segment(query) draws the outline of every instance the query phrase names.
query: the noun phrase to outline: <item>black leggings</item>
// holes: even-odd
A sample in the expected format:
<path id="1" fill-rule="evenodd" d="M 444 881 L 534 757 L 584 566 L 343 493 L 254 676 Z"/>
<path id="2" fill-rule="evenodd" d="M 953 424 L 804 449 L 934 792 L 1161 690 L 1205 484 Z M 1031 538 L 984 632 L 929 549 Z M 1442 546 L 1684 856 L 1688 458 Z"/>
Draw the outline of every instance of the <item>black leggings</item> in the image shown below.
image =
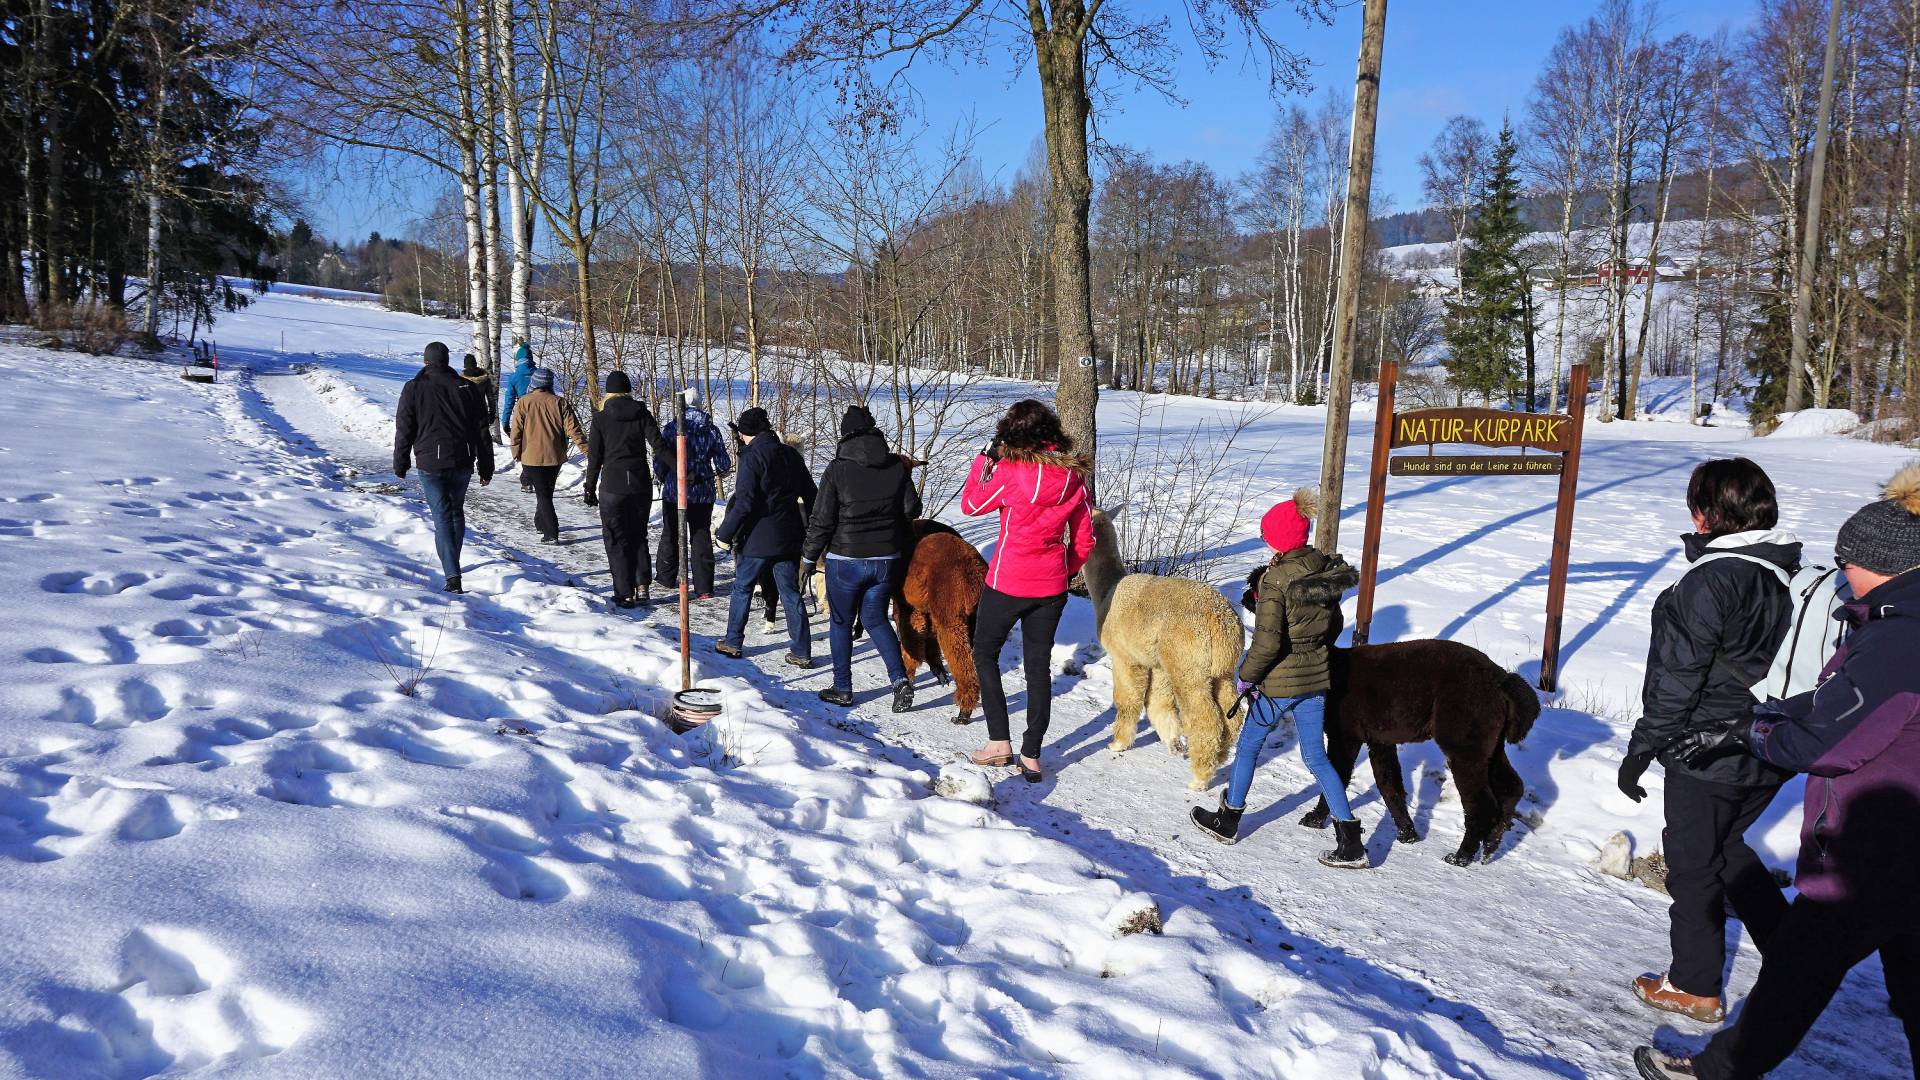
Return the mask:
<path id="1" fill-rule="evenodd" d="M 1023 756 L 1038 759 L 1049 723 L 1052 685 L 1051 652 L 1068 594 L 1037 598 L 1013 597 L 986 587 L 978 606 L 973 638 L 973 654 L 980 681 L 982 702 L 990 741 L 1010 740 L 1010 721 L 998 657 L 1016 622 L 1021 626 L 1027 697 L 1027 721 L 1020 751 Z"/>
<path id="2" fill-rule="evenodd" d="M 523 466 L 523 476 L 531 481 L 536 500 L 534 523 L 537 532 L 545 539 L 550 541 L 558 538 L 560 526 L 553 500 L 554 491 L 560 470 L 559 466 L 530 466 Z"/>

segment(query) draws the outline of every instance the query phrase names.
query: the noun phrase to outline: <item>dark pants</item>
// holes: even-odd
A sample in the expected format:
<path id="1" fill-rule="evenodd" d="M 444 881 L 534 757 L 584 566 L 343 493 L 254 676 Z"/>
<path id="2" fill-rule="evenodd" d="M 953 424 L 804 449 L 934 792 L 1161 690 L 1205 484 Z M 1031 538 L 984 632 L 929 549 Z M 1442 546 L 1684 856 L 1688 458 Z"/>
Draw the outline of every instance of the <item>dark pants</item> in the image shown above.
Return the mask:
<path id="1" fill-rule="evenodd" d="M 810 628 L 799 590 L 799 557 L 796 553 L 788 557 L 737 556 L 735 563 L 736 572 L 730 598 L 727 628 L 722 641 L 736 647 L 743 646 L 746 626 L 756 585 L 764 573 L 770 575 L 786 609 L 790 656 L 811 659 L 811 639 Z"/>
<path id="2" fill-rule="evenodd" d="M 1698 996 L 1720 996 L 1727 958 L 1725 943 L 1726 911 L 1729 905 L 1762 951 L 1788 911 L 1788 903 L 1772 875 L 1744 839 L 1745 832 L 1760 817 L 1778 791 L 1777 786 L 1737 787 L 1704 781 L 1677 770 L 1669 770 L 1665 783 L 1665 825 L 1663 841 L 1670 906 L 1671 966 L 1667 977 L 1678 990 Z"/>
<path id="3" fill-rule="evenodd" d="M 1027 718 L 1020 754 L 1038 759 L 1050 719 L 1052 681 L 1051 652 L 1068 594 L 1037 598 L 1012 597 L 986 587 L 977 609 L 973 643 L 975 665 L 980 676 L 981 696 L 990 741 L 1010 740 L 1010 721 L 998 657 L 1016 622 L 1021 626 L 1027 697 L 1026 708 Z"/>
<path id="4" fill-rule="evenodd" d="M 553 501 L 554 490 L 561 466 L 529 466 L 523 466 L 523 477 L 531 483 L 536 499 L 534 522 L 535 528 L 542 538 L 551 541 L 557 539 L 559 532 L 559 523 Z"/>
<path id="5" fill-rule="evenodd" d="M 1903 920 L 1906 930 L 1885 915 L 1800 897 L 1791 905 L 1766 952 L 1756 984 L 1743 1003 L 1737 1022 L 1719 1033 L 1693 1061 L 1697 1075 L 1708 1080 L 1756 1080 L 1787 1060 L 1837 991 L 1849 969 L 1879 951 L 1892 1012 L 1904 1025 L 1911 1053 L 1920 1058 L 1920 930 L 1912 918 Z"/>
<path id="6" fill-rule="evenodd" d="M 907 677 L 899 643 L 888 613 L 888 605 L 904 567 L 901 559 L 830 559 L 825 560 L 830 621 L 830 646 L 833 668 L 833 689 L 851 692 L 851 658 L 856 620 L 866 628 L 885 667 L 890 685 L 897 685 Z"/>
<path id="7" fill-rule="evenodd" d="M 460 577 L 460 557 L 466 530 L 464 515 L 464 502 L 472 474 L 467 468 L 442 471 L 418 471 L 423 491 L 434 524 L 436 549 L 445 578 Z"/>
<path id="8" fill-rule="evenodd" d="M 644 491 L 636 493 L 601 493 L 599 503 L 599 512 L 612 581 L 613 595 L 616 599 L 636 598 L 650 577 L 650 555 L 647 530 L 651 506 L 651 494 Z"/>
<path id="9" fill-rule="evenodd" d="M 689 547 L 693 594 L 710 595 L 714 590 L 715 560 L 711 530 L 712 504 L 692 503 L 687 507 L 686 518 L 689 530 Z M 656 565 L 658 569 L 657 582 L 664 587 L 676 587 L 679 581 L 680 565 L 678 546 L 679 540 L 679 509 L 670 503 L 663 506 L 663 528 Z"/>

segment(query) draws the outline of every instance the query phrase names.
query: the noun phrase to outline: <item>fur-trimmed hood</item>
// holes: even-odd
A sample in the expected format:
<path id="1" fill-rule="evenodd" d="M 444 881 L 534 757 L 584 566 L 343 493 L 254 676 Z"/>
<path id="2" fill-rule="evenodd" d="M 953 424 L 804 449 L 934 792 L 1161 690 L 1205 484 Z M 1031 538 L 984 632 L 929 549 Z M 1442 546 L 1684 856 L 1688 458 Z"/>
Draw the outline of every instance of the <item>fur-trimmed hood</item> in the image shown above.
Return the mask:
<path id="1" fill-rule="evenodd" d="M 998 460 L 1003 463 L 1030 464 L 1067 469 L 1079 474 L 1084 479 L 1091 476 L 1093 469 L 1093 460 L 1090 454 L 1079 451 L 1062 451 L 1054 449 L 1030 449 L 1002 446 L 998 452 Z"/>
<path id="2" fill-rule="evenodd" d="M 1266 569 L 1280 571 L 1285 595 L 1290 604 L 1324 605 L 1337 603 L 1346 592 L 1358 585 L 1358 573 L 1340 554 L 1326 555 L 1314 548 L 1307 547 L 1274 554 Z"/>

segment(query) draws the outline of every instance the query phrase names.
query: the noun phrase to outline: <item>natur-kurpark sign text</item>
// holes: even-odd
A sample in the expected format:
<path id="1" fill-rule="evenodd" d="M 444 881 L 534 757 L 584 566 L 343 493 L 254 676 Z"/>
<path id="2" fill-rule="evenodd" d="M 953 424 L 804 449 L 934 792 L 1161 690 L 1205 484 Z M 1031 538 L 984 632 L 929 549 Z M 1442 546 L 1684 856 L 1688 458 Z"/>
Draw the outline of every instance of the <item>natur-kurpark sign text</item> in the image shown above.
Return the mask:
<path id="1" fill-rule="evenodd" d="M 1441 408 L 1396 412 L 1393 404 L 1398 367 L 1390 362 L 1382 364 L 1374 444 L 1370 473 L 1359 588 L 1353 643 L 1366 645 L 1373 612 L 1387 476 L 1456 477 L 1557 475 L 1559 480 L 1550 563 L 1539 687 L 1550 692 L 1555 689 L 1588 375 L 1585 365 L 1575 365 L 1569 373 L 1568 414 L 1519 413 L 1488 408 Z M 1518 454 L 1434 454 L 1435 445 L 1520 449 Z M 1408 447 L 1425 447 L 1425 453 L 1393 454 Z"/>

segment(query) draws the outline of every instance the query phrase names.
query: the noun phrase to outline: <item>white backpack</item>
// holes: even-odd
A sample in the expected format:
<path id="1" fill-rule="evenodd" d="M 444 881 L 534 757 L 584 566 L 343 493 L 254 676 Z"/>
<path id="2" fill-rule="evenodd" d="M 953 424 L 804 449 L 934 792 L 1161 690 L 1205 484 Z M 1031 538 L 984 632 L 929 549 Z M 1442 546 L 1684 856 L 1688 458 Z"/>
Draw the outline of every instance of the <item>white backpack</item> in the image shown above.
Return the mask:
<path id="1" fill-rule="evenodd" d="M 1819 676 L 1839 646 L 1846 626 L 1836 615 L 1851 596 L 1845 577 L 1835 568 L 1810 564 L 1789 575 L 1782 567 L 1765 559 L 1730 551 L 1712 551 L 1695 561 L 1688 571 L 1715 560 L 1735 559 L 1759 565 L 1773 573 L 1787 587 L 1793 606 L 1789 628 L 1765 677 L 1750 688 L 1759 700 L 1783 699 L 1815 689 L 1819 684 Z"/>

